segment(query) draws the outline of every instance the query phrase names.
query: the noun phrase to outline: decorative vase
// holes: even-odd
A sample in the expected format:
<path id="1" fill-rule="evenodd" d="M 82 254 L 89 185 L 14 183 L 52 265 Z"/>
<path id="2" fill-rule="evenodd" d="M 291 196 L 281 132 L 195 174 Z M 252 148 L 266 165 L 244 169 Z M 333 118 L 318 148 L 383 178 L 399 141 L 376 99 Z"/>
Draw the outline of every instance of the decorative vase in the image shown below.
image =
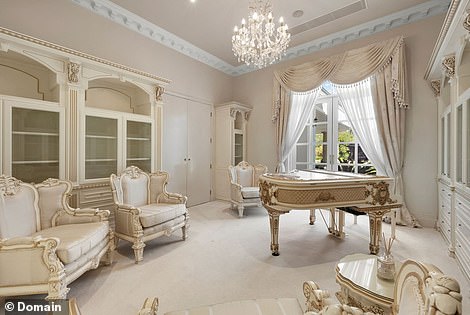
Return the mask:
<path id="1" fill-rule="evenodd" d="M 377 257 L 377 276 L 382 279 L 387 280 L 394 280 L 395 276 L 395 262 L 393 256 L 390 254 L 381 254 L 383 255 Z"/>

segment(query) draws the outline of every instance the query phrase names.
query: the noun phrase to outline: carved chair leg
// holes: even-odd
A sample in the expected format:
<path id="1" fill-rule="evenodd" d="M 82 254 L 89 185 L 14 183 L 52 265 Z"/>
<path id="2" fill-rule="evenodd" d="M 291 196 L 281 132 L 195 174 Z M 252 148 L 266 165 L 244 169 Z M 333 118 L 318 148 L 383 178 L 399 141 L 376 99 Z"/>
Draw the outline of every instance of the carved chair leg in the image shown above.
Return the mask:
<path id="1" fill-rule="evenodd" d="M 182 239 L 185 240 L 187 239 L 187 229 L 188 229 L 187 225 L 184 225 L 182 228 Z"/>
<path id="2" fill-rule="evenodd" d="M 134 251 L 135 257 L 135 263 L 137 264 L 143 260 L 143 252 L 145 245 L 142 239 L 143 238 L 136 238 L 134 242 L 132 247 Z"/>
<path id="3" fill-rule="evenodd" d="M 55 273 L 51 274 L 49 279 L 48 286 L 49 284 L 48 294 L 45 299 L 48 300 L 65 299 L 69 290 L 71 289 L 67 288 L 66 280 L 65 271 L 62 269 Z"/>
<path id="4" fill-rule="evenodd" d="M 240 219 L 242 216 L 243 218 L 244 207 L 243 205 L 238 205 L 238 211 Z"/>

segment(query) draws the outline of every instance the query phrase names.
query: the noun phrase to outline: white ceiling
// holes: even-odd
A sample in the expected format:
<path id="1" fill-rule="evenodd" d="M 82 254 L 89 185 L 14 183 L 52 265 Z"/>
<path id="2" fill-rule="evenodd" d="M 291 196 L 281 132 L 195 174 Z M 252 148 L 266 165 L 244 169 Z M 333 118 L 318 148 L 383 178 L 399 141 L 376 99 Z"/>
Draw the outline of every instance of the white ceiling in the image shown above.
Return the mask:
<path id="1" fill-rule="evenodd" d="M 111 0 L 71 0 L 74 2 L 146 36 L 227 73 L 234 75 L 253 70 L 237 62 L 231 50 L 231 38 L 234 26 L 240 24 L 241 19 L 247 17 L 249 0 L 197 0 L 193 3 L 189 0 Z M 445 13 L 451 0 L 277 0 L 271 0 L 274 18 L 283 17 L 291 30 L 302 24 L 318 18 L 317 22 L 318 26 L 293 35 L 286 58 L 291 58 L 381 31 L 412 22 L 430 16 Z M 360 9 L 361 4 L 366 8 L 344 16 L 339 10 L 354 5 Z M 298 19 L 292 15 L 295 10 L 301 10 L 305 13 Z M 343 17 L 336 18 L 330 15 L 333 12 Z"/>

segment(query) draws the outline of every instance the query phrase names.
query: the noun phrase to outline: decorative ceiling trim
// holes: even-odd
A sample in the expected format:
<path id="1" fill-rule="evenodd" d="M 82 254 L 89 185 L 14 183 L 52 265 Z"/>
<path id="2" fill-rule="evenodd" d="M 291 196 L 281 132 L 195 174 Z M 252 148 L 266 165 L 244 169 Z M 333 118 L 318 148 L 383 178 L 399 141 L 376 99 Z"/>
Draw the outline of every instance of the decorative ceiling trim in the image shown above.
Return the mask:
<path id="1" fill-rule="evenodd" d="M 161 44 L 177 51 L 216 69 L 230 75 L 235 76 L 258 70 L 245 65 L 234 66 L 192 44 L 135 14 L 123 8 L 108 0 L 71 0 L 72 2 L 85 8 L 99 15 L 109 19 L 136 32 Z M 386 16 L 309 42 L 304 44 L 289 48 L 285 57 L 281 61 L 292 59 L 354 40 L 421 20 L 425 18 L 433 16 L 447 12 L 451 0 L 431 0 L 415 6 Z"/>

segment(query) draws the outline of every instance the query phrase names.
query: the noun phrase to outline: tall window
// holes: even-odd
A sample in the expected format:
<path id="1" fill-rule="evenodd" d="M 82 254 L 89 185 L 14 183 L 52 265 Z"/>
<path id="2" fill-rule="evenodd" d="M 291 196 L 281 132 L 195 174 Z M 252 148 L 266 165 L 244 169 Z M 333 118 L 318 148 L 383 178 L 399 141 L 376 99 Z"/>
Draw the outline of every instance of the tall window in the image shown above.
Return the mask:
<path id="1" fill-rule="evenodd" d="M 292 158 L 295 158 L 296 164 L 296 169 L 320 169 L 368 174 L 376 174 L 375 168 L 365 154 L 362 149 L 356 138 L 338 97 L 334 92 L 330 84 L 323 85 L 322 91 L 313 109 L 310 117 L 296 145 Z"/>

